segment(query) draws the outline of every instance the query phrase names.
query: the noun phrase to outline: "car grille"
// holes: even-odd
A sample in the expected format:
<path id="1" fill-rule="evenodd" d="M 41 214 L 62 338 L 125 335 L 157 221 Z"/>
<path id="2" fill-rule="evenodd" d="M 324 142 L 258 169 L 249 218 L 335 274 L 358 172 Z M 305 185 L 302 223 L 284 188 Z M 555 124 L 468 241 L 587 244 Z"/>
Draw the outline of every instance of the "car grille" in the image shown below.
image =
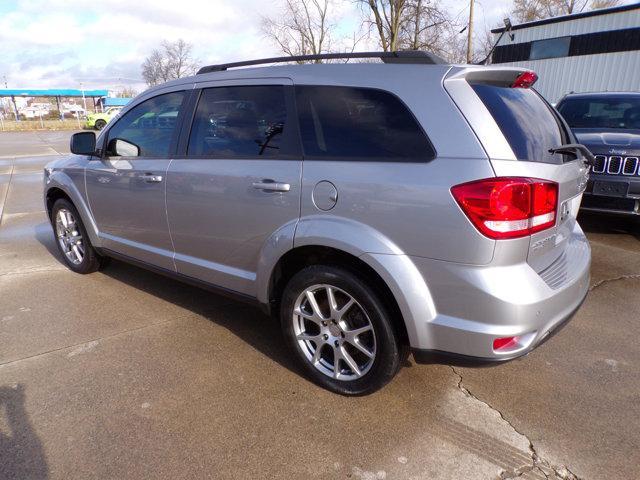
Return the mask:
<path id="1" fill-rule="evenodd" d="M 640 162 L 638 157 L 632 156 L 626 157 L 616 156 L 595 155 L 596 162 L 591 171 L 598 174 L 623 175 L 629 176 L 634 175 L 640 175 Z"/>

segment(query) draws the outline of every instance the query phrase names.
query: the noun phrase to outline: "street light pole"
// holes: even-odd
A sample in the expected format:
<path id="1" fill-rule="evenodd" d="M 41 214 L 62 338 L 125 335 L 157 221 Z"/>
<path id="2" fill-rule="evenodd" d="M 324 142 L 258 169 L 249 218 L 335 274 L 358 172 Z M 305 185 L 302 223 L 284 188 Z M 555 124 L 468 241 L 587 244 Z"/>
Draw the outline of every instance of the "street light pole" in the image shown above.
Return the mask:
<path id="1" fill-rule="evenodd" d="M 83 84 L 81 81 L 80 85 L 82 93 L 83 103 L 83 105 L 85 113 L 86 115 L 87 108 L 86 104 L 86 100 L 84 92 Z"/>
<path id="2" fill-rule="evenodd" d="M 470 0 L 470 6 L 468 27 L 467 44 L 467 48 L 466 59 L 468 65 L 472 63 L 473 50 L 472 45 L 473 37 L 472 39 L 473 31 L 473 20 L 474 4 L 474 0 Z"/>

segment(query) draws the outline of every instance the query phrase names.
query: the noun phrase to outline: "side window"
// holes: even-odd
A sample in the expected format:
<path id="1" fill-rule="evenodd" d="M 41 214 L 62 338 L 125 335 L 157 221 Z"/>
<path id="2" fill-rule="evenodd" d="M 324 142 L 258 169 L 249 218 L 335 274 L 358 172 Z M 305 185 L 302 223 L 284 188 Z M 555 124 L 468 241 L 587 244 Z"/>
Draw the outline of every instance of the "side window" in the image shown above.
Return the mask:
<path id="1" fill-rule="evenodd" d="M 135 156 L 132 152 L 138 147 L 138 156 L 164 158 L 169 157 L 169 149 L 176 130 L 178 116 L 186 93 L 182 91 L 160 95 L 147 100 L 136 106 L 120 118 L 108 132 L 107 151 L 107 156 L 116 156 L 125 154 Z M 124 141 L 128 148 L 124 149 L 116 147 L 124 143 L 116 140 Z"/>
<path id="2" fill-rule="evenodd" d="M 312 159 L 400 161 L 427 161 L 435 157 L 435 152 L 424 132 L 406 106 L 396 97 L 390 93 L 377 89 L 328 86 L 296 86 L 296 102 L 298 110 L 302 140 L 305 156 Z"/>
<path id="3" fill-rule="evenodd" d="M 285 91 L 283 86 L 239 86 L 209 88 L 204 90 L 199 101 L 190 135 L 187 155 L 192 156 L 217 157 L 268 157 L 281 156 L 292 153 L 287 146 L 292 133 L 287 126 L 287 110 L 285 100 Z"/>

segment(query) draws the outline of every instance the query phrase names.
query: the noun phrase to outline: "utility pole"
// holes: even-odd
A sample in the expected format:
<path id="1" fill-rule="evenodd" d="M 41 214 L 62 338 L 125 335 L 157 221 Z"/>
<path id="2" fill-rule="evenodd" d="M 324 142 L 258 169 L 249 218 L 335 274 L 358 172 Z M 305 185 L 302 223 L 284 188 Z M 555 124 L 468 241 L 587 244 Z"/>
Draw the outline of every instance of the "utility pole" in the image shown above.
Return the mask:
<path id="1" fill-rule="evenodd" d="M 470 0 L 470 6 L 468 27 L 467 44 L 467 48 L 466 59 L 468 65 L 472 63 L 473 50 L 472 46 L 473 36 L 473 18 L 474 4 L 474 0 Z"/>

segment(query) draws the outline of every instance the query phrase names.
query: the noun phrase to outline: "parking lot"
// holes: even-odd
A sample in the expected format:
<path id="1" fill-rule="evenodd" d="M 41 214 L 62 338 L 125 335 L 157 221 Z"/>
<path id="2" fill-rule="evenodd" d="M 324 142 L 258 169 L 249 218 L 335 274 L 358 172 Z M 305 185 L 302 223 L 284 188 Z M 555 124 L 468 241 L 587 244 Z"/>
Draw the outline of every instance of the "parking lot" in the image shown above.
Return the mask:
<path id="1" fill-rule="evenodd" d="M 415 365 L 412 359 L 389 386 L 369 397 L 343 398 L 321 389 L 303 378 L 288 357 L 276 323 L 257 309 L 119 262 L 98 273 L 82 277 L 62 266 L 41 200 L 42 166 L 67 151 L 70 132 L 18 132 L 0 134 L 0 469 L 1 479 L 239 478 L 466 479 L 529 478 L 636 479 L 640 456 L 640 223 L 598 216 L 581 218 L 593 252 L 591 292 L 573 321 L 550 341 L 525 358 L 490 368 L 454 368 L 444 365 Z"/>

